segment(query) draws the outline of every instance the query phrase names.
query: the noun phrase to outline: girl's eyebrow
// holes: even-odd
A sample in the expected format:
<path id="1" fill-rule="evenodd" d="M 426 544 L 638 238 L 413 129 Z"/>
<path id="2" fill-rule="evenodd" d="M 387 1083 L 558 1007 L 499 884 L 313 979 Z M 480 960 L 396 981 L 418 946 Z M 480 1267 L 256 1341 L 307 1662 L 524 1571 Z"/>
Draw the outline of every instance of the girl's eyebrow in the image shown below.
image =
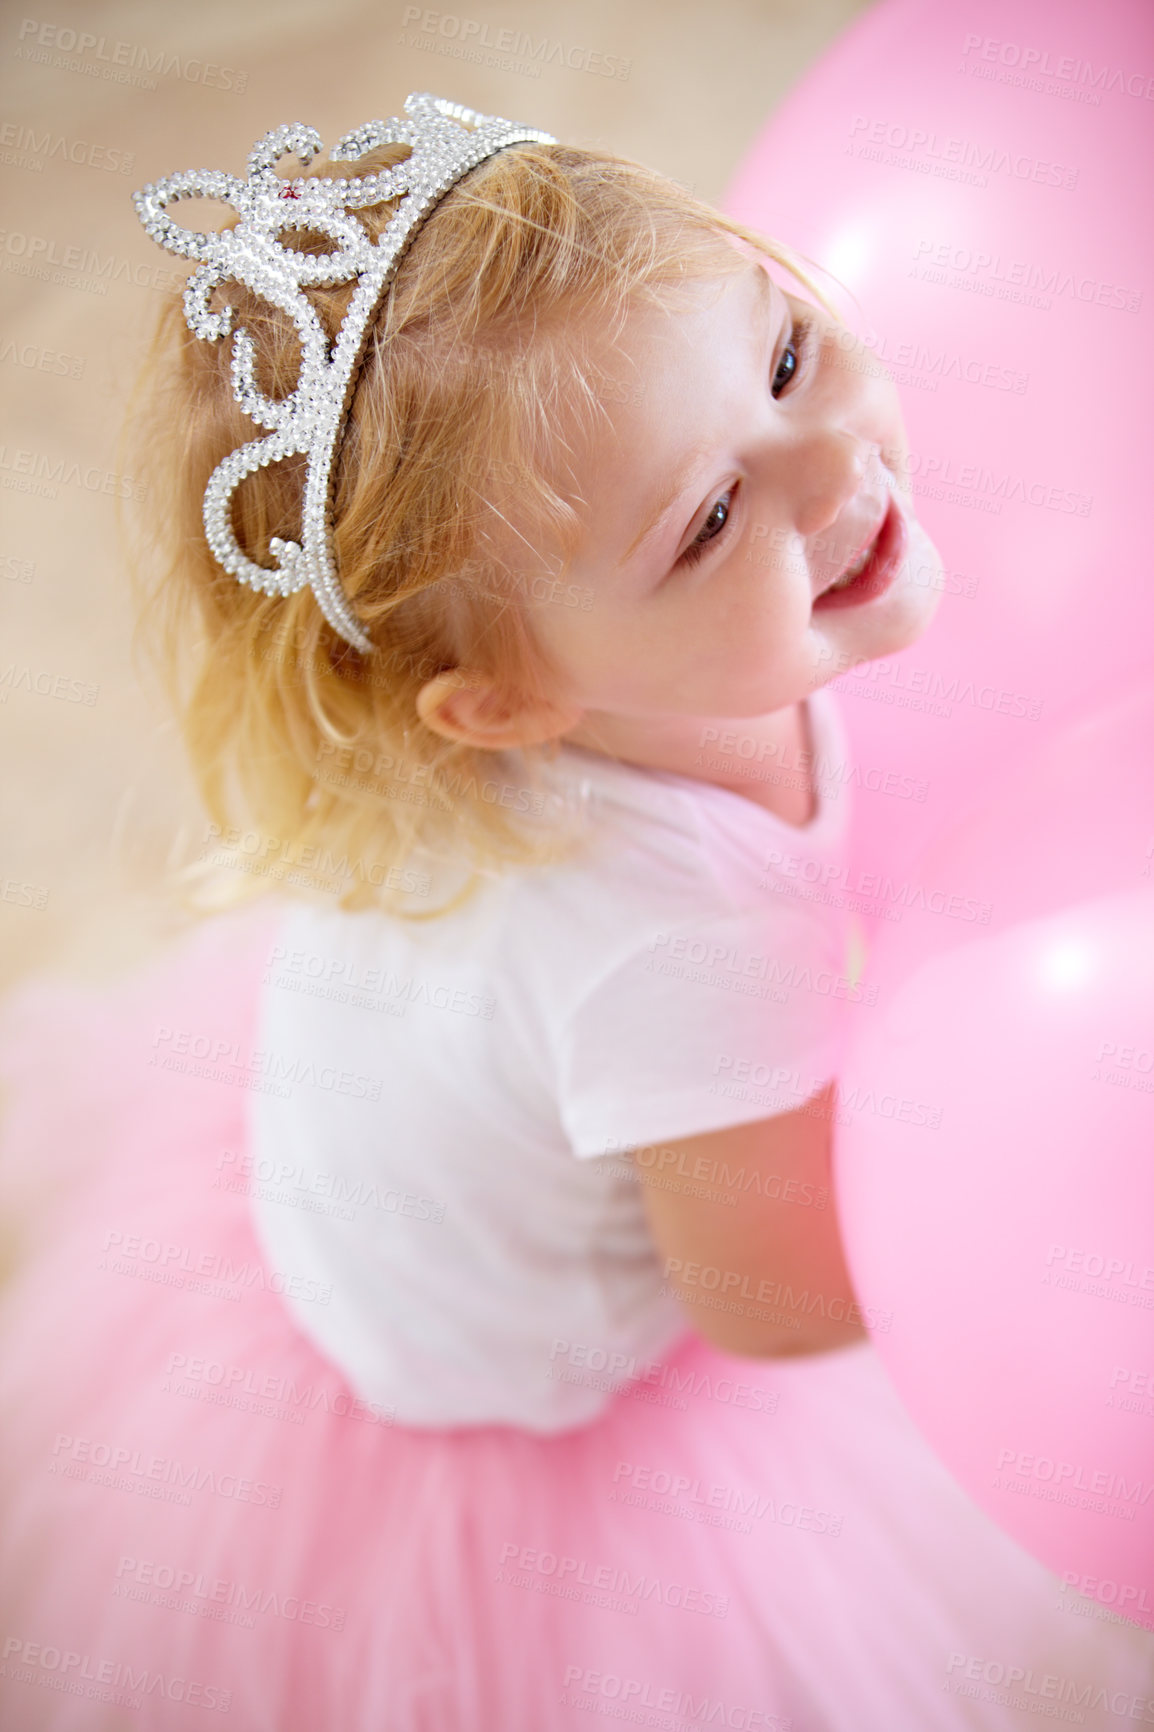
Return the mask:
<path id="1" fill-rule="evenodd" d="M 620 562 L 623 566 L 644 550 L 664 529 L 691 477 L 698 462 L 712 447 L 712 441 L 699 439 L 690 448 L 687 457 L 669 486 L 663 489 L 650 516 L 622 556 Z M 778 297 L 776 286 L 760 264 L 754 263 L 751 268 L 757 273 L 758 291 L 754 319 L 755 334 L 763 340 L 766 336 L 771 314 Z"/>
<path id="2" fill-rule="evenodd" d="M 713 440 L 698 440 L 691 446 L 686 460 L 668 488 L 664 489 L 657 503 L 654 513 L 628 548 L 622 558 L 623 565 L 645 549 L 664 529 L 692 475 L 698 462 L 713 446 Z"/>

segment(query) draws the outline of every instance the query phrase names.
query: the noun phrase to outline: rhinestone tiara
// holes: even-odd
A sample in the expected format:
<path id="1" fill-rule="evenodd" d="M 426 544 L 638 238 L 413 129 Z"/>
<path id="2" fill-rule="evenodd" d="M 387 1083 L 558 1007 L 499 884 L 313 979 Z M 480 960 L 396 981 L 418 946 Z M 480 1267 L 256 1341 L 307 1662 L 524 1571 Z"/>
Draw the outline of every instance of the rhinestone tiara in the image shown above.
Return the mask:
<path id="1" fill-rule="evenodd" d="M 246 180 L 215 170 L 183 170 L 133 194 L 136 210 L 148 234 L 168 251 L 198 262 L 184 290 L 183 305 L 188 328 L 201 339 L 220 340 L 233 329 L 233 309 L 209 311 L 211 291 L 226 280 L 237 280 L 293 318 L 301 343 L 300 377 L 292 394 L 275 402 L 257 389 L 253 338 L 240 324 L 233 333 L 231 373 L 234 398 L 247 415 L 270 434 L 234 449 L 215 469 L 205 490 L 203 512 L 207 543 L 219 564 L 242 583 L 265 593 L 287 596 L 310 584 L 325 617 L 342 638 L 366 654 L 374 648 L 351 610 L 337 574 L 330 535 L 335 459 L 373 316 L 415 232 L 432 207 L 474 166 L 510 145 L 522 142 L 556 143 L 552 135 L 424 93 L 413 93 L 404 102 L 404 116 L 367 123 L 338 141 L 330 160 L 353 163 L 385 143 L 408 143 L 412 154 L 392 169 L 358 178 L 281 178 L 274 167 L 289 152 L 306 167 L 323 148 L 318 132 L 301 124 L 282 125 L 266 133 L 249 152 Z M 244 478 L 274 461 L 300 453 L 308 457 L 299 542 L 271 538 L 272 568 L 251 561 L 238 546 L 231 523 L 231 497 Z M 241 218 L 229 231 L 201 233 L 177 224 L 167 216 L 167 206 L 190 197 L 228 202 Z M 303 289 L 355 282 L 357 286 L 332 345 Z M 317 256 L 282 246 L 280 236 L 290 230 L 319 232 L 332 239 L 335 250 Z M 352 213 L 402 196 L 400 203 L 375 243 Z"/>

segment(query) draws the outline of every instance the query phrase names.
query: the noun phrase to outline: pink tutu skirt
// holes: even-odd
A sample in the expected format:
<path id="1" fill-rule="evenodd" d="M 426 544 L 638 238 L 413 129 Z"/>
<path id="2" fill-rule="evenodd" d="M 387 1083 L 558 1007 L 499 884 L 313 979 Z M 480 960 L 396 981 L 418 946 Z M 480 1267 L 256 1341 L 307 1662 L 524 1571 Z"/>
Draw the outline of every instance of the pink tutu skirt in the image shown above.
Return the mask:
<path id="1" fill-rule="evenodd" d="M 0 1721 L 7 1732 L 184 1732 L 220 1724 L 245 1732 L 590 1732 L 602 1719 L 678 1732 L 926 1732 L 1038 1726 L 1040 1717 L 1099 1728 L 1154 1721 L 1154 1637 L 1067 1589 L 975 1507 L 920 1438 L 870 1345 L 781 1362 L 734 1359 L 687 1335 L 658 1378 L 626 1387 L 593 1425 L 547 1439 L 502 1426 L 439 1431 L 400 1427 L 364 1403 L 294 1324 L 259 1253 L 245 1193 L 216 1182 L 245 1144 L 246 1094 L 210 1065 L 177 1072 L 157 1063 L 165 1028 L 211 1029 L 226 1042 L 251 1040 L 270 910 L 216 918 L 110 989 L 38 982 L 9 997 L 0 1046 L 7 1079 L 0 1177 L 5 1278 L 0 1295 Z"/>

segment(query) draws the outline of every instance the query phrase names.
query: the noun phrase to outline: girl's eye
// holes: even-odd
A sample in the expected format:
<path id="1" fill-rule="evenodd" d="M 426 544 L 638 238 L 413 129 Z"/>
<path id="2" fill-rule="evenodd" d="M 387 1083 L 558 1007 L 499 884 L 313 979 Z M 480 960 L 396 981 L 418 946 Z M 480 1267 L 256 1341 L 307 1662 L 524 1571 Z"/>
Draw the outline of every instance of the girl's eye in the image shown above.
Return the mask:
<path id="1" fill-rule="evenodd" d="M 812 316 L 800 315 L 794 319 L 789 339 L 783 352 L 771 386 L 771 392 L 775 399 L 786 386 L 799 376 L 809 355 L 813 326 Z"/>
<path id="2" fill-rule="evenodd" d="M 793 319 L 789 339 L 783 351 L 770 390 L 775 399 L 804 372 L 811 353 L 814 322 L 812 315 L 803 312 Z M 736 486 L 727 490 L 714 501 L 700 530 L 678 559 L 677 565 L 691 565 L 699 561 L 708 547 L 725 535 L 731 516 Z"/>
<path id="3" fill-rule="evenodd" d="M 706 518 L 696 537 L 685 549 L 677 564 L 692 564 L 699 560 L 707 547 L 723 535 L 729 521 L 735 488 L 729 488 L 714 501 Z"/>

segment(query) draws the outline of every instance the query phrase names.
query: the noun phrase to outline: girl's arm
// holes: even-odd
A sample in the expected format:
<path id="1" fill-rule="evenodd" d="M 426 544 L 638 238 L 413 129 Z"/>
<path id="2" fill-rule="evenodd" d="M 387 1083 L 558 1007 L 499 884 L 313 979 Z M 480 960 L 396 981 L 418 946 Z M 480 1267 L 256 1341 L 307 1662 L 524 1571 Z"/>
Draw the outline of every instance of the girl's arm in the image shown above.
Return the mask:
<path id="1" fill-rule="evenodd" d="M 823 1351 L 861 1340 L 865 1334 L 844 1256 L 831 1182 L 831 1151 L 836 1085 L 833 1081 L 796 1111 L 662 1145 L 653 1158 L 636 1164 L 653 1232 L 665 1263 L 666 1279 L 700 1334 L 725 1351 L 745 1356 L 764 1357 Z"/>

